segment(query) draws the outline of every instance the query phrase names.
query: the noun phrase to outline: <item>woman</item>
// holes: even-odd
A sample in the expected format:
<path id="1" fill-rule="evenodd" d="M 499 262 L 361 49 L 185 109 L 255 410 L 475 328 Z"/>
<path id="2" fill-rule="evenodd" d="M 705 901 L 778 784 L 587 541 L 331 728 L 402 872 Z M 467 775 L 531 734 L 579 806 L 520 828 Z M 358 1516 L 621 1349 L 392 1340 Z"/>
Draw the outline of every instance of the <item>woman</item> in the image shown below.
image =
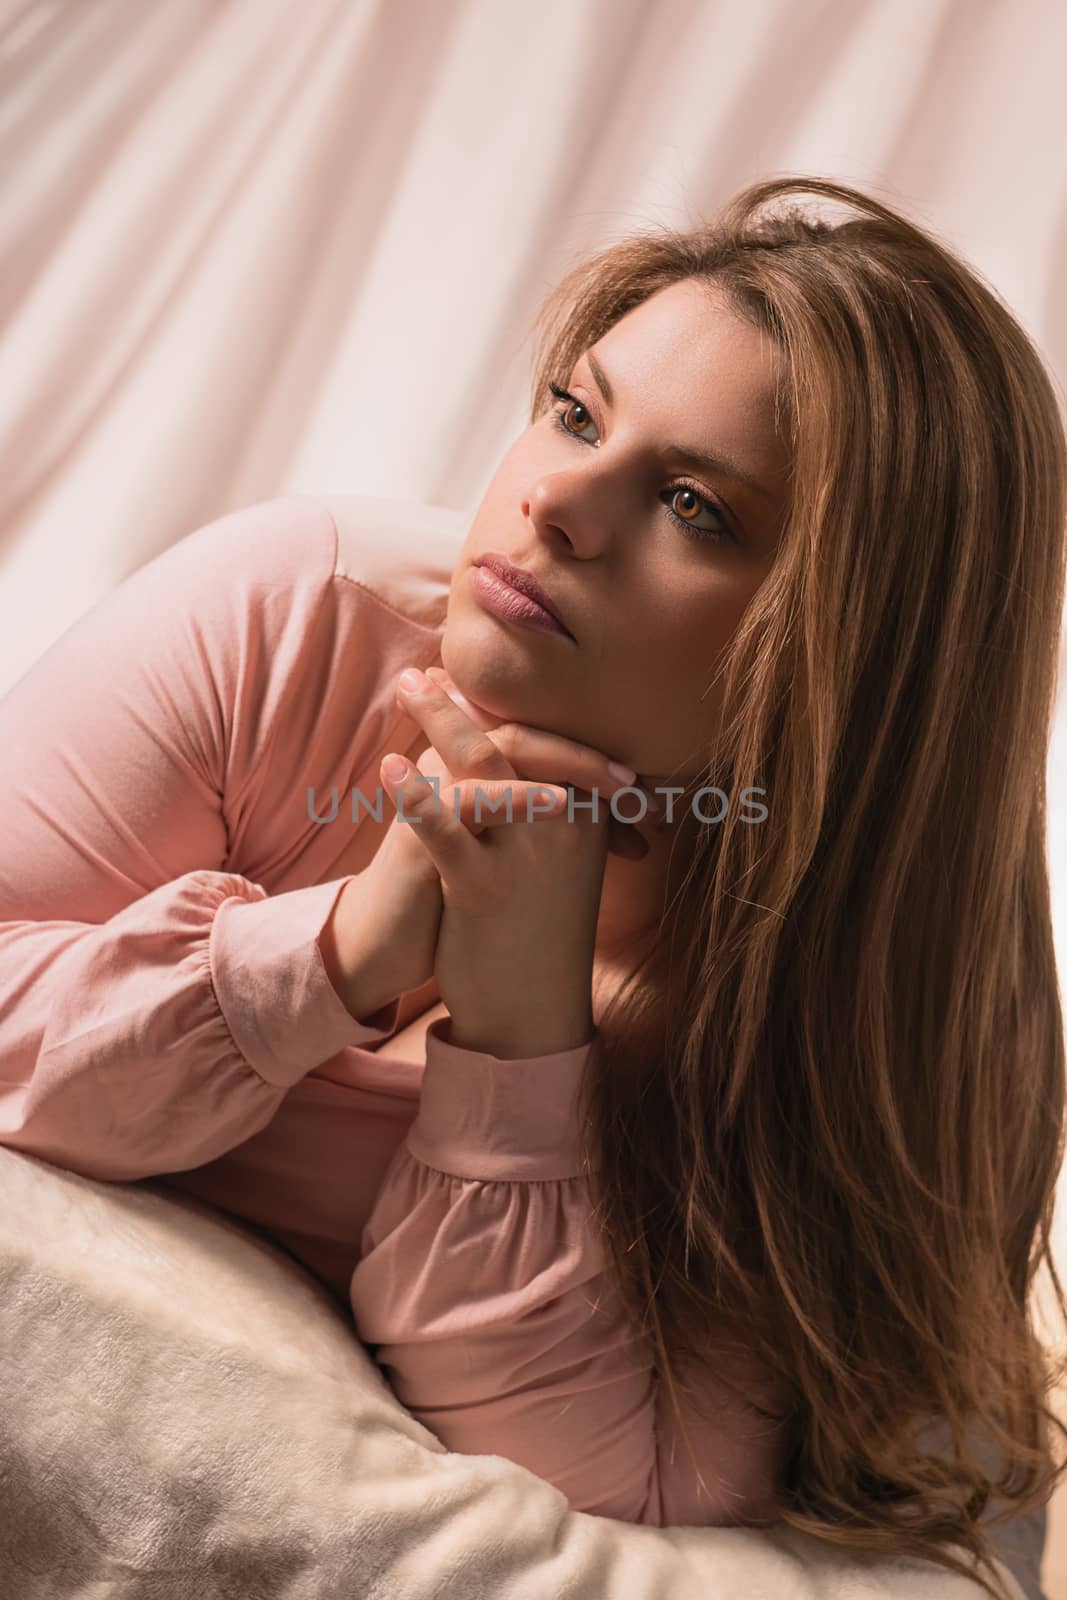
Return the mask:
<path id="1" fill-rule="evenodd" d="M 1058 1476 L 1046 1432 L 1050 1364 L 1028 1320 L 1029 1286 L 1048 1249 L 1064 1117 L 1064 1057 L 1045 864 L 1045 775 L 1064 581 L 1067 449 L 1055 395 L 1035 348 L 989 288 L 937 241 L 860 191 L 818 179 L 754 183 L 705 228 L 634 235 L 574 268 L 543 307 L 530 425 L 504 457 L 455 560 L 439 610 L 400 545 L 352 572 L 310 500 L 253 508 L 178 542 L 66 635 L 0 706 L 0 738 L 26 752 L 2 835 L 4 1141 L 98 1177 L 170 1179 L 261 1224 L 342 1291 L 404 1402 L 451 1448 L 509 1455 L 558 1485 L 579 1508 L 654 1523 L 783 1521 L 849 1548 L 907 1550 L 958 1570 L 989 1552 L 980 1518 L 992 1495 L 1016 1511 L 1042 1503 Z M 396 815 L 359 818 L 340 855 L 322 794 L 353 773 L 384 786 Z M 606 798 L 633 775 L 670 805 L 522 812 L 532 797 Z M 859 213 L 835 225 L 766 201 L 817 192 Z M 531 574 L 556 624 L 484 568 Z M 441 669 L 411 697 L 396 678 L 407 663 Z M 298 828 L 291 804 L 322 773 Z M 477 787 L 520 815 L 477 809 Z"/>

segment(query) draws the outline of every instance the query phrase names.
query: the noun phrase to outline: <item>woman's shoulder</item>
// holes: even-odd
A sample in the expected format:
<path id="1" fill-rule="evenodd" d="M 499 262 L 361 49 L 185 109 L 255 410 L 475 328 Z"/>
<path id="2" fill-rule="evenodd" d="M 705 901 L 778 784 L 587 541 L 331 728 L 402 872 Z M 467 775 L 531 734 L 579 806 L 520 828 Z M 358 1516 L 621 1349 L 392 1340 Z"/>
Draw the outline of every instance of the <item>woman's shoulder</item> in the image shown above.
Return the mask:
<path id="1" fill-rule="evenodd" d="M 336 533 L 336 575 L 358 585 L 391 609 L 422 627 L 439 630 L 444 624 L 452 573 L 469 524 L 467 514 L 435 503 L 391 497 L 337 494 L 317 496 L 314 503 L 330 516 Z"/>
<path id="2" fill-rule="evenodd" d="M 179 539 L 152 562 L 157 577 L 172 584 L 176 598 L 186 586 L 227 598 L 230 607 L 243 601 L 254 615 L 263 604 L 285 592 L 319 596 L 335 583 L 350 598 L 362 592 L 416 626 L 439 631 L 445 622 L 451 575 L 469 523 L 465 513 L 427 502 L 359 494 L 287 493 L 222 513 Z"/>
<path id="3" fill-rule="evenodd" d="M 131 615 L 148 635 L 146 647 L 203 667 L 217 703 L 239 709 L 245 727 L 262 729 L 265 721 L 276 721 L 282 702 L 308 711 L 336 685 L 351 715 L 354 705 L 369 711 L 396 661 L 432 659 L 444 627 L 452 574 L 468 521 L 462 513 L 427 503 L 366 495 L 289 493 L 227 511 L 182 537 L 119 588 L 97 624 L 106 633 L 122 632 Z"/>
<path id="4" fill-rule="evenodd" d="M 434 659 L 445 619 L 452 572 L 467 520 L 462 514 L 434 505 L 372 496 L 287 493 L 224 512 L 177 540 L 115 590 L 95 617 L 82 625 L 93 638 L 69 641 L 64 653 L 68 682 L 89 645 L 104 652 L 111 681 L 131 685 L 131 678 L 144 677 L 146 698 L 156 683 L 171 684 L 170 695 L 181 694 L 189 717 L 197 705 L 214 725 L 213 743 L 228 752 L 233 777 L 257 770 L 264 751 L 288 760 L 297 740 L 334 742 L 348 754 L 353 725 L 370 735 L 387 703 L 388 681 L 407 662 Z"/>

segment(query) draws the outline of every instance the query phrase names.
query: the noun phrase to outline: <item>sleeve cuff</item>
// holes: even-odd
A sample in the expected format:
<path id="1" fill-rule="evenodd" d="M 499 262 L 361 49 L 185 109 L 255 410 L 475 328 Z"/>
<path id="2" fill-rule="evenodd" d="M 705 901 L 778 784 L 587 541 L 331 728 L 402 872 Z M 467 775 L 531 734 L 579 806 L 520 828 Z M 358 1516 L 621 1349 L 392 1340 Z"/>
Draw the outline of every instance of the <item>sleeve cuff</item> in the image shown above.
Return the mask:
<path id="1" fill-rule="evenodd" d="M 264 1081 L 287 1088 L 345 1047 L 379 1042 L 395 1029 L 401 996 L 361 1022 L 352 1017 L 329 980 L 317 942 L 337 897 L 350 876 L 252 901 L 236 895 L 223 901 L 215 912 L 209 940 L 209 960 L 217 1001 L 239 1051 Z"/>
<path id="2" fill-rule="evenodd" d="M 577 1116 L 577 1097 L 596 1036 L 574 1049 L 523 1059 L 506 1059 L 458 1047 L 448 1041 L 449 1016 L 431 1022 L 425 1036 L 426 1058 L 418 1110 L 405 1139 L 409 1152 L 423 1164 L 454 1177 L 493 1181 L 556 1181 L 583 1175 Z"/>

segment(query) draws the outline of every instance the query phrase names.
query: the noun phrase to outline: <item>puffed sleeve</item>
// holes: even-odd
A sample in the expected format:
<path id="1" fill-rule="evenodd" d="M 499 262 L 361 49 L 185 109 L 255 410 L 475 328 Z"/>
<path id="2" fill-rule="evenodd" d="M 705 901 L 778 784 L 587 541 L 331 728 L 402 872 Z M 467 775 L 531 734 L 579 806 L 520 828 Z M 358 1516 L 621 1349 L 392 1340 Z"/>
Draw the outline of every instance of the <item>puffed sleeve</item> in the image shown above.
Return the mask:
<path id="1" fill-rule="evenodd" d="M 559 1488 L 573 1509 L 658 1526 L 774 1521 L 778 1475 L 785 1445 L 784 1423 L 770 1423 L 738 1399 L 738 1385 L 751 1395 L 759 1377 L 735 1351 L 718 1371 L 684 1376 L 690 1458 L 655 1376 L 648 1346 L 633 1330 L 608 1281 L 577 1141 L 576 1098 L 593 1041 L 569 1051 L 515 1061 L 453 1046 L 446 1016 L 427 1029 L 425 1072 L 417 1115 L 388 1169 L 363 1234 L 349 1293 L 356 1324 L 403 1404 L 450 1450 L 509 1458 Z"/>
<path id="2" fill-rule="evenodd" d="M 334 571 L 336 531 L 327 510 L 311 498 L 291 496 L 244 508 L 192 532 L 134 573 L 57 640 L 0 701 L 0 748 L 4 753 L 0 808 L 0 1142 L 95 1179 L 132 1180 L 196 1166 L 231 1149 L 267 1125 L 292 1083 L 346 1046 L 380 1040 L 395 1024 L 397 1002 L 361 1022 L 351 1017 L 326 974 L 318 940 L 347 877 L 271 896 L 260 883 L 229 868 L 246 795 L 284 714 L 287 682 L 301 667 Z"/>

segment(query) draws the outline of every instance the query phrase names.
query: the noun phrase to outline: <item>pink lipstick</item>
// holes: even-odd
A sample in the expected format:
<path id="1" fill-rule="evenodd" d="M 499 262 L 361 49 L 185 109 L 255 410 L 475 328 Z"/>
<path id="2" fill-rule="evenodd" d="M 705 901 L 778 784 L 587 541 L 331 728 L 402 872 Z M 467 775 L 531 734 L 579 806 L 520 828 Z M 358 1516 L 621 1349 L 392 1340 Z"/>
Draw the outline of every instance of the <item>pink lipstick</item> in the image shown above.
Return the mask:
<path id="1" fill-rule="evenodd" d="M 562 624 L 543 606 L 526 594 L 511 586 L 505 579 L 484 563 L 471 567 L 471 587 L 477 599 L 490 612 L 509 622 L 533 627 L 568 638 L 572 637 Z"/>

